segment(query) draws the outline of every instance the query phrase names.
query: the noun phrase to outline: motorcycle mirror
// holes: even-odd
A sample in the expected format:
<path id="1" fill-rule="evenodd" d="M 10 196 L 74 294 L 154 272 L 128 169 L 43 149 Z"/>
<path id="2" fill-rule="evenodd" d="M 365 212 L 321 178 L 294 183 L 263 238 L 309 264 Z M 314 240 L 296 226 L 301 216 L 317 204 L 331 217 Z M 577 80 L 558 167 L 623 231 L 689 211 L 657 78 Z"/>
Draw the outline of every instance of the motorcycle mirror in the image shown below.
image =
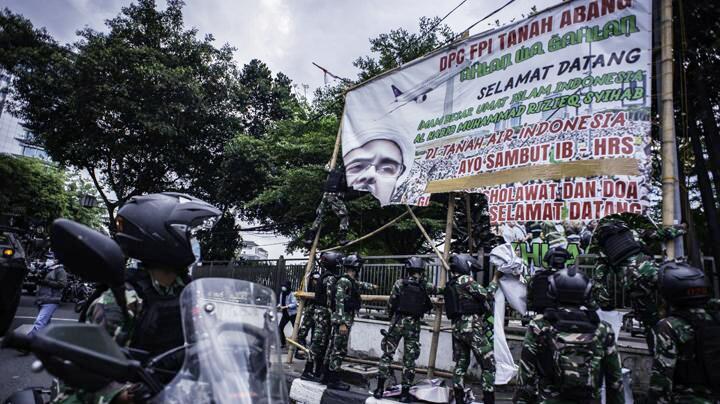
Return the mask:
<path id="1" fill-rule="evenodd" d="M 53 222 L 50 233 L 51 246 L 56 256 L 65 267 L 67 271 L 89 281 L 103 283 L 112 286 L 122 285 L 124 281 L 125 256 L 117 243 L 109 237 L 77 222 L 66 219 L 58 219 Z"/>

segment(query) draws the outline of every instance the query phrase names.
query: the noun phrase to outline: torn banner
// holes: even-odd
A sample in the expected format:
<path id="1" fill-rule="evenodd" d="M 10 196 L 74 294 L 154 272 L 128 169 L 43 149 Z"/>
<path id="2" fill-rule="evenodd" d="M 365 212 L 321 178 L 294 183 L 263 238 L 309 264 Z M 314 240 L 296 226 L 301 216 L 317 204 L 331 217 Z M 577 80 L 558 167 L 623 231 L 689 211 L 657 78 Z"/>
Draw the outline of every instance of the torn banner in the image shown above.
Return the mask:
<path id="1" fill-rule="evenodd" d="M 626 211 L 641 213 L 648 204 L 651 166 L 650 158 L 651 10 L 649 1 L 580 0 L 564 3 L 504 27 L 464 39 L 360 85 L 347 93 L 342 125 L 342 151 L 349 187 L 370 192 L 384 205 L 405 203 L 415 205 L 427 205 L 431 193 L 459 191 L 482 192 L 489 196 L 491 223 L 578 220 L 587 222 L 614 213 Z"/>

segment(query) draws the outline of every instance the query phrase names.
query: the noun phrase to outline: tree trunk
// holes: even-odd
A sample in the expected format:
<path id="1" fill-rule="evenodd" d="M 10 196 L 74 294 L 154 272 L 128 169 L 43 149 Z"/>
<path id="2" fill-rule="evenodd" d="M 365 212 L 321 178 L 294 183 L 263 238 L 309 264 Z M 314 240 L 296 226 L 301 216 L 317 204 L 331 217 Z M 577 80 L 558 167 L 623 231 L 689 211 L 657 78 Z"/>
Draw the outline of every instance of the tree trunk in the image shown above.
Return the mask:
<path id="1" fill-rule="evenodd" d="M 697 236 L 697 232 L 692 212 L 690 208 L 688 196 L 689 193 L 686 184 L 685 165 L 680 155 L 678 147 L 677 160 L 678 158 L 678 168 L 680 191 L 681 209 L 683 221 L 687 226 L 687 233 L 685 237 L 685 243 L 687 247 L 686 253 L 690 264 L 698 267 L 702 267 L 702 256 L 699 243 Z M 688 138 L 688 132 L 683 135 Z"/>
<path id="2" fill-rule="evenodd" d="M 707 151 L 710 158 L 709 164 L 712 175 L 715 188 L 715 192 L 720 193 L 720 131 L 715 118 L 711 100 L 708 96 L 703 83 L 696 83 L 696 87 L 699 100 L 697 104 L 699 108 L 699 113 L 703 127 L 704 138 Z"/>
<path id="3" fill-rule="evenodd" d="M 710 249 L 715 260 L 716 272 L 720 263 L 720 248 L 716 247 L 720 245 L 720 226 L 714 195 L 705 161 L 704 154 L 700 138 L 700 134 L 694 119 L 690 119 L 689 128 L 695 161 L 694 167 L 698 180 L 699 187 L 710 239 L 708 245 L 715 247 Z M 714 278 L 715 274 L 710 275 Z"/>

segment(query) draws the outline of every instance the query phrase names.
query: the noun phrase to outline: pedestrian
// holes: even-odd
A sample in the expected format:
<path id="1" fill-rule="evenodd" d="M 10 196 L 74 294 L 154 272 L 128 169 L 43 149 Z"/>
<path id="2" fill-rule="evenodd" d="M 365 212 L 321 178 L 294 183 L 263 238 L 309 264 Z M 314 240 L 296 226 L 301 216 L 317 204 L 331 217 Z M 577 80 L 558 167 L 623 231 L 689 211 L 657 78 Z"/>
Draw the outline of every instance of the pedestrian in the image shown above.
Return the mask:
<path id="1" fill-rule="evenodd" d="M 357 280 L 363 265 L 363 259 L 356 253 L 352 253 L 344 258 L 342 262 L 345 273 L 337 281 L 332 296 L 330 296 L 332 333 L 330 349 L 326 358 L 325 369 L 322 382 L 332 389 L 349 390 L 349 385 L 340 381 L 338 373 L 343 360 L 347 353 L 348 340 L 355 316 L 361 307 L 361 291 L 376 289 L 375 285 Z"/>
<path id="2" fill-rule="evenodd" d="M 530 322 L 524 338 L 514 403 L 551 403 L 555 404 L 586 403 L 599 403 L 604 379 L 607 404 L 624 403 L 620 362 L 616 346 L 614 333 L 610 324 L 600 320 L 595 311 L 586 308 L 591 295 L 592 282 L 584 274 L 577 272 L 577 268 L 571 267 L 557 272 L 550 277 L 548 294 L 555 301 L 555 305 L 536 316 Z"/>
<path id="3" fill-rule="evenodd" d="M 30 332 L 29 335 L 34 335 L 45 327 L 50 324 L 53 315 L 60 305 L 62 292 L 67 283 L 67 275 L 63 265 L 53 259 L 52 263 L 49 270 L 42 279 L 36 281 L 39 286 L 37 293 L 37 298 L 35 302 L 39 309 L 38 315 Z"/>
<path id="4" fill-rule="evenodd" d="M 388 303 L 388 308 L 391 318 L 391 324 L 387 331 L 383 330 L 383 339 L 381 343 L 383 354 L 380 362 L 377 386 L 373 394 L 376 399 L 382 398 L 386 380 L 390 372 L 390 367 L 395 352 L 402 338 L 404 342 L 402 381 L 402 386 L 400 402 L 412 402 L 409 390 L 413 383 L 415 376 L 415 362 L 419 356 L 421 347 L 419 342 L 422 316 L 433 308 L 429 295 L 437 293 L 437 289 L 431 284 L 424 280 L 425 264 L 421 257 L 412 257 L 405 262 L 406 273 L 404 277 L 397 280 L 393 286 Z"/>
<path id="5" fill-rule="evenodd" d="M 284 333 L 284 329 L 288 323 L 295 324 L 297 312 L 297 302 L 294 293 L 290 290 L 291 286 L 290 282 L 286 280 L 281 287 L 281 290 L 278 301 L 278 310 L 282 313 L 279 325 L 279 330 L 281 346 L 282 350 L 286 348 L 286 338 Z"/>
<path id="6" fill-rule="evenodd" d="M 329 299 L 332 295 L 337 281 L 339 269 L 345 256 L 341 252 L 330 251 L 321 253 L 319 261 L 320 266 L 323 270 L 318 282 L 314 297 L 312 301 L 314 306 L 313 319 L 315 327 L 313 331 L 310 349 L 310 353 L 307 358 L 305 368 L 301 376 L 302 380 L 321 381 L 323 377 L 324 361 L 328 346 L 332 330 L 331 323 L 331 305 Z"/>
<path id="7" fill-rule="evenodd" d="M 662 265 L 659 275 L 659 291 L 670 306 L 670 315 L 660 320 L 655 327 L 656 344 L 650 380 L 648 402 L 661 403 L 716 403 L 720 401 L 720 313 L 709 303 L 711 294 L 705 274 L 702 270 L 681 262 L 669 262 Z M 711 302 L 717 305 L 717 299 Z"/>
<path id="8" fill-rule="evenodd" d="M 450 270 L 450 279 L 444 288 L 444 297 L 447 317 L 451 320 L 452 324 L 453 359 L 456 363 L 453 373 L 453 387 L 456 404 L 465 404 L 464 378 L 470 363 L 470 352 L 474 354 L 482 369 L 481 382 L 483 393 L 483 403 L 488 404 L 494 404 L 495 362 L 492 339 L 493 319 L 491 296 L 497 285 L 493 282 L 489 291 L 476 282 L 471 275 L 473 269 L 479 268 L 479 264 L 475 258 L 467 254 L 453 254 L 450 258 L 449 266 Z"/>

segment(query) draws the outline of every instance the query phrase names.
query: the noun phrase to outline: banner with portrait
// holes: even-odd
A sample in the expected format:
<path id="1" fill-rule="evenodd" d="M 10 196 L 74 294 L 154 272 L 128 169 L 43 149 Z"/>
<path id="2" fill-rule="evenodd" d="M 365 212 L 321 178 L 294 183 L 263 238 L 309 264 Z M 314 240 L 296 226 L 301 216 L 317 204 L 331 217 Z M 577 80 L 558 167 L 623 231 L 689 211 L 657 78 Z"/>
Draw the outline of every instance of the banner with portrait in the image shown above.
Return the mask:
<path id="1" fill-rule="evenodd" d="M 349 187 L 370 192 L 383 204 L 427 205 L 431 194 L 457 191 L 482 192 L 487 196 L 492 224 L 538 221 L 592 221 L 614 213 L 629 212 L 642 213 L 649 203 L 651 162 L 650 158 L 651 2 L 635 0 L 580 0 L 562 4 L 501 28 L 469 37 L 357 86 L 347 93 L 342 126 L 342 154 Z"/>

